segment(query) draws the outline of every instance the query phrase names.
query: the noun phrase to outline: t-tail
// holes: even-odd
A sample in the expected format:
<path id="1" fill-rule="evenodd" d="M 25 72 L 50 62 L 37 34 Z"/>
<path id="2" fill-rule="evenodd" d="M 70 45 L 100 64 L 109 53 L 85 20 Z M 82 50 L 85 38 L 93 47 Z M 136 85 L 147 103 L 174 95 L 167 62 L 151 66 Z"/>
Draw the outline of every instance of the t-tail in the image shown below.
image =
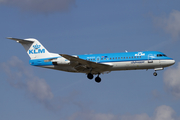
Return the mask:
<path id="1" fill-rule="evenodd" d="M 8 39 L 15 40 L 16 42 L 21 43 L 27 52 L 27 53 L 31 59 L 41 59 L 45 58 L 58 57 L 59 55 L 60 54 L 49 53 L 43 45 L 37 40 L 33 38 L 23 39 L 14 38 L 8 37 Z"/>

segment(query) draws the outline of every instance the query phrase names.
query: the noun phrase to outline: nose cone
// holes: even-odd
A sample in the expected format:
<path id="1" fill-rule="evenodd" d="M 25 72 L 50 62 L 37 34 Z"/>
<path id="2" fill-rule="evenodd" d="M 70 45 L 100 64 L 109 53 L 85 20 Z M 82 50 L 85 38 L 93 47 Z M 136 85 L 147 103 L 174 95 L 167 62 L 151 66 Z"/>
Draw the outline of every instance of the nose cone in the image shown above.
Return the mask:
<path id="1" fill-rule="evenodd" d="M 173 64 L 175 64 L 175 60 L 173 60 Z"/>
<path id="2" fill-rule="evenodd" d="M 169 59 L 168 64 L 171 65 L 175 64 L 175 60 L 170 60 Z"/>
<path id="3" fill-rule="evenodd" d="M 175 60 L 171 59 L 167 59 L 169 60 L 160 60 L 160 64 L 165 67 L 171 66 L 171 65 L 175 64 Z"/>

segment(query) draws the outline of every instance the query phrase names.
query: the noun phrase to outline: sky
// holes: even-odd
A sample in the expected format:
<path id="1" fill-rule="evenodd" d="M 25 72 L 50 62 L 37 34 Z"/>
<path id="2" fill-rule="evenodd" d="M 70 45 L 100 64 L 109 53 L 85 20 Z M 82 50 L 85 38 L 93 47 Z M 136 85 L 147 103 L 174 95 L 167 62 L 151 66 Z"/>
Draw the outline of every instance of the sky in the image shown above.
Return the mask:
<path id="1" fill-rule="evenodd" d="M 1 57 L 0 62 L 0 118 L 3 120 L 80 120 L 180 120 L 180 57 L 178 54 L 180 50 L 180 1 L 178 0 L 124 0 L 91 0 L 89 1 L 79 0 L 0 0 L 0 45 L 1 49 L 0 53 Z M 25 38 L 37 38 L 49 52 L 74 55 L 87 54 L 122 52 L 126 50 L 129 52 L 138 51 L 159 51 L 164 53 L 169 57 L 175 59 L 176 63 L 172 66 L 158 72 L 158 76 L 154 77 L 153 74 L 154 70 L 118 71 L 100 75 L 102 79 L 102 83 L 97 83 L 93 80 L 87 79 L 86 74 L 78 73 L 71 73 L 35 67 L 29 65 L 29 57 L 23 47 L 19 44 L 11 40 L 6 39 L 6 37 Z"/>

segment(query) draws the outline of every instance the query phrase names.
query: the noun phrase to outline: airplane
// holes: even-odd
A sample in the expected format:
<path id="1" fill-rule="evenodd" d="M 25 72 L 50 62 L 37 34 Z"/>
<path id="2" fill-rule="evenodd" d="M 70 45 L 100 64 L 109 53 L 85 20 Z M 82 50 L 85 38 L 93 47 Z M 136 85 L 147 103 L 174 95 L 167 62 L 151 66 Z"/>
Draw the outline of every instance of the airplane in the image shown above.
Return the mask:
<path id="1" fill-rule="evenodd" d="M 8 37 L 7 39 L 15 40 L 17 42 L 22 44 L 30 58 L 29 63 L 30 65 L 35 66 L 52 69 L 64 71 L 68 72 L 83 73 L 87 74 L 87 78 L 91 80 L 92 79 L 94 78 L 94 75 L 98 75 L 95 79 L 96 82 L 99 83 L 101 82 L 101 78 L 98 76 L 101 74 L 108 73 L 112 71 L 129 70 L 140 70 L 144 69 L 146 70 L 150 69 L 154 69 L 155 72 L 152 74 L 157 77 L 157 72 L 155 71 L 163 70 L 164 68 L 172 65 L 175 64 L 175 60 L 171 58 L 166 56 L 164 53 L 156 51 L 148 51 L 132 52 L 116 53 L 97 54 L 75 55 L 60 54 L 52 53 L 48 52 L 45 48 L 38 40 L 33 38 L 23 39 Z"/>

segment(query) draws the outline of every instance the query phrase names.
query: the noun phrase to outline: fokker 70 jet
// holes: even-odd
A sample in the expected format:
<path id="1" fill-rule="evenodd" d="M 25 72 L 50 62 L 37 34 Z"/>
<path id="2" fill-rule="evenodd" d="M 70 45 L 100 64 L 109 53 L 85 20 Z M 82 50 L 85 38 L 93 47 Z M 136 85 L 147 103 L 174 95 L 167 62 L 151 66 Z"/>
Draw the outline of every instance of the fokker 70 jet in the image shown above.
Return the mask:
<path id="1" fill-rule="evenodd" d="M 30 58 L 29 63 L 30 65 L 35 66 L 46 68 L 54 69 L 69 72 L 83 73 L 87 74 L 87 78 L 92 79 L 93 79 L 94 75 L 98 75 L 95 79 L 96 82 L 101 82 L 101 77 L 100 79 L 99 75 L 104 73 L 108 73 L 112 71 L 127 70 L 133 70 L 146 69 L 146 70 L 150 69 L 154 69 L 155 72 L 152 74 L 157 77 L 157 72 L 155 71 L 162 70 L 166 67 L 173 65 L 176 61 L 171 58 L 166 56 L 164 53 L 156 51 L 146 51 L 134 52 L 114 53 L 100 54 L 78 55 L 74 55 L 60 54 L 52 53 L 48 52 L 42 44 L 37 40 L 33 38 L 24 39 L 20 39 L 8 37 L 8 39 L 14 40 L 17 42 L 22 44 Z"/>

